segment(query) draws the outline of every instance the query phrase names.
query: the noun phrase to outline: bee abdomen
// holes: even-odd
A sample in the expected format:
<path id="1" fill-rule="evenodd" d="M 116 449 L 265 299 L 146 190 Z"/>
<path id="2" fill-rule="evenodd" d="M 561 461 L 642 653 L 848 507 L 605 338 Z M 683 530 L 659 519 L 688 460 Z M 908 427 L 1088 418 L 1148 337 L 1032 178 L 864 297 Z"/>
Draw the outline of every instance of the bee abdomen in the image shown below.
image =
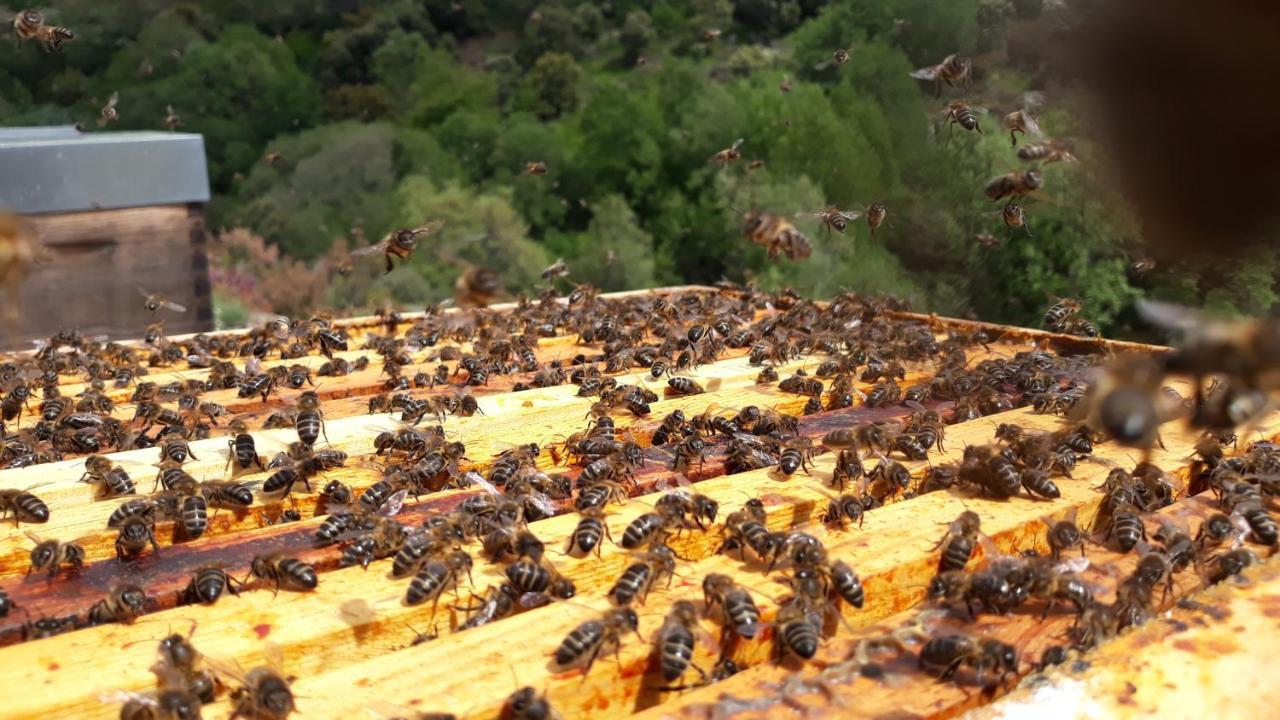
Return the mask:
<path id="1" fill-rule="evenodd" d="M 671 682 L 680 677 L 687 669 L 692 659 L 693 652 L 694 638 L 690 632 L 682 627 L 666 633 L 661 646 L 661 669 L 664 680 Z"/>

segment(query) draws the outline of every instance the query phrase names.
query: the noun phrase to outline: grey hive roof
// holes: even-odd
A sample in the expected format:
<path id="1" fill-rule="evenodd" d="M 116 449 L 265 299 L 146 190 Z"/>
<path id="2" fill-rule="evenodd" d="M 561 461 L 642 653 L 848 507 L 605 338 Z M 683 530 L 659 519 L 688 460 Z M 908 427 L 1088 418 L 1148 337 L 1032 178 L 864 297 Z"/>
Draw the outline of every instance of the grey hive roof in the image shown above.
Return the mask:
<path id="1" fill-rule="evenodd" d="M 82 133 L 69 126 L 49 127 L 0 128 L 0 208 L 27 214 L 80 211 L 208 201 L 210 195 L 202 135 L 197 134 L 143 131 Z"/>

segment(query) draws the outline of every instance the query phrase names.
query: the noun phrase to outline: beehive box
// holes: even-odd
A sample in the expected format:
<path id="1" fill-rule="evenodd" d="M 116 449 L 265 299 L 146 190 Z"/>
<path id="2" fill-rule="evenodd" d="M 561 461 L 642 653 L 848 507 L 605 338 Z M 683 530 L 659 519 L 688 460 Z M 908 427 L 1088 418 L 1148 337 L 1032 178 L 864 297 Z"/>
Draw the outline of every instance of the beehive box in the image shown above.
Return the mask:
<path id="1" fill-rule="evenodd" d="M 213 512 L 201 538 L 186 540 L 171 521 L 156 525 L 159 549 L 118 561 L 107 519 L 127 498 L 97 499 L 81 479 L 83 458 L 0 472 L 0 489 L 34 488 L 51 509 L 48 523 L 6 527 L 0 541 L 0 585 L 15 606 L 0 622 L 0 684 L 10 689 L 0 717 L 111 717 L 125 698 L 156 691 L 156 643 L 169 633 L 183 634 L 219 669 L 258 667 L 278 653 L 303 717 L 497 717 L 516 688 L 533 687 L 564 717 L 943 717 L 988 704 L 1034 670 L 1046 648 L 1064 645 L 1075 614 L 1033 603 L 1005 615 L 925 614 L 929 634 L 963 633 L 1010 642 L 1021 655 L 1015 672 L 979 683 L 967 668 L 948 683 L 916 670 L 911 652 L 875 668 L 854 659 L 859 643 L 914 624 L 939 561 L 938 539 L 961 511 L 974 510 L 994 544 L 975 553 L 1046 551 L 1045 520 L 1072 517 L 1087 527 L 1103 498 L 1097 487 L 1114 467 L 1132 468 L 1142 453 L 1102 442 L 1058 483 L 1060 497 L 990 499 L 968 489 L 937 490 L 923 483 L 931 468 L 961 459 L 966 447 L 991 443 L 1000 423 L 1015 423 L 1028 432 L 1059 430 L 1066 420 L 1027 406 L 1034 395 L 1011 378 L 986 395 L 985 416 L 947 425 L 944 444 L 917 461 L 888 450 L 912 475 L 906 491 L 867 490 L 881 499 L 856 525 L 823 524 L 836 457 L 818 444 L 810 465 L 788 476 L 775 467 L 744 469 L 726 457 L 727 437 L 709 437 L 705 459 L 674 468 L 671 444 L 654 446 L 654 435 L 668 414 L 730 418 L 747 406 L 800 417 L 795 437 L 816 442 L 831 431 L 877 421 L 892 427 L 918 409 L 899 402 L 869 408 L 864 363 L 925 335 L 944 345 L 904 365 L 903 389 L 1036 351 L 1066 359 L 1055 371 L 1083 372 L 1110 353 L 1151 348 L 897 312 L 876 304 L 824 306 L 819 312 L 845 318 L 840 332 L 866 342 L 835 348 L 807 334 L 814 306 L 790 296 L 764 296 L 702 288 L 675 288 L 484 311 L 489 326 L 500 312 L 554 318 L 531 350 L 537 371 L 518 370 L 472 386 L 459 358 L 476 351 L 476 338 L 461 341 L 468 313 L 364 318 L 335 323 L 350 339 L 336 359 L 372 358 L 369 367 L 344 376 L 315 378 L 327 427 L 316 447 L 346 451 L 347 464 L 313 478 L 313 491 L 339 480 L 359 496 L 380 480 L 391 455 L 375 454 L 374 436 L 401 429 L 398 413 L 370 413 L 370 399 L 387 391 L 379 357 L 365 346 L 381 335 L 441 330 L 437 343 L 409 345 L 405 378 L 448 364 L 448 385 L 408 390 L 417 399 L 474 394 L 479 412 L 439 420 L 446 437 L 467 447 L 452 486 L 406 498 L 395 519 L 410 527 L 456 511 L 466 499 L 483 495 L 503 452 L 537 442 L 536 468 L 583 482 L 564 444 L 587 427 L 597 397 L 570 383 L 533 388 L 535 372 L 596 366 L 608 317 L 617 333 L 644 326 L 630 346 L 688 335 L 689 326 L 729 322 L 728 336 L 707 327 L 690 352 L 750 328 L 786 330 L 786 341 L 727 342 L 715 359 L 677 372 L 707 392 L 676 396 L 644 366 L 601 374 L 619 383 L 651 386 L 660 396 L 644 415 L 613 407 L 618 441 L 636 442 L 644 458 L 621 485 L 628 499 L 605 506 L 609 536 L 596 552 L 578 558 L 563 552 L 579 518 L 570 499 L 553 498 L 528 529 L 546 544 L 545 563 L 576 586 L 576 595 L 465 630 L 482 597 L 504 581 L 503 564 L 485 559 L 478 538 L 465 541 L 475 567 L 436 603 L 405 604 L 409 579 L 390 579 L 391 558 L 341 568 L 342 544 L 317 547 L 315 532 L 338 507 L 299 486 L 285 499 L 258 494 L 248 509 Z M 1277 577 L 1274 561 L 1202 596 L 1198 572 L 1181 571 L 1153 610 L 1174 612 L 1106 644 L 984 709 L 994 715 L 1073 710 L 1072 716 L 1120 717 L 1201 707 L 1214 716 L 1262 717 L 1277 692 L 1246 669 L 1276 646 Z M 777 567 L 724 548 L 726 517 L 759 499 L 770 530 L 803 529 L 858 572 L 866 595 L 862 608 L 841 604 L 812 660 L 774 659 L 778 638 L 770 621 L 792 590 L 786 560 Z M 676 485 L 718 501 L 717 521 L 681 529 L 668 540 L 679 559 L 670 583 L 658 583 L 636 609 L 640 633 L 623 634 L 616 654 L 605 650 L 588 673 L 555 667 L 551 658 L 567 633 L 611 607 L 606 594 L 636 554 L 621 547 L 629 525 Z M 703 608 L 702 579 L 713 572 L 728 575 L 751 592 L 765 622 L 753 639 L 731 638 L 711 616 L 701 618 L 692 662 L 710 675 L 722 655 L 742 670 L 713 684 L 692 668 L 676 681 L 662 680 L 652 640 L 675 602 L 687 598 Z M 253 557 L 278 552 L 311 563 L 319 573 L 316 589 L 300 593 L 256 583 L 211 605 L 194 604 L 182 593 L 200 567 L 217 567 L 243 579 Z M 819 412 L 801 415 L 810 398 L 758 377 L 768 365 L 784 380 L 804 369 L 812 380 L 825 360 L 856 348 L 867 352 L 853 382 L 853 405 L 834 409 L 829 377 Z M 298 437 L 293 428 L 258 430 L 266 418 L 295 402 L 301 391 L 282 387 L 264 398 L 215 389 L 202 397 L 248 420 L 259 453 L 269 458 Z M 88 558 L 79 575 L 29 574 L 27 529 L 43 538 L 78 539 Z M 132 622 L 84 626 L 93 605 L 121 583 L 137 584 L 151 597 L 145 614 Z M 1135 555 L 1088 543 L 1086 575 L 1098 598 L 1108 598 L 1137 562 Z M 1150 458 L 1185 488 L 1198 435 L 1170 422 Z M 202 481 L 227 477 L 230 448 L 221 425 L 209 439 L 193 441 L 185 470 Z M 152 447 L 108 454 L 149 492 L 160 452 Z M 1193 535 L 1214 504 L 1210 496 L 1181 496 L 1160 515 L 1179 518 Z M 208 369 L 158 368 L 144 381 L 205 379 Z M 112 415 L 128 421 L 135 414 L 134 387 L 106 390 L 118 401 Z M 924 402 L 951 421 L 971 403 L 935 397 Z M 1280 416 L 1271 414 L 1242 442 L 1280 435 Z M 313 354 L 293 360 L 265 359 L 264 367 L 299 364 L 316 370 L 329 359 Z M 38 619 L 65 619 L 69 632 L 38 639 Z M 226 718 L 233 708 L 226 689 L 202 716 Z M 965 363 L 946 365 L 939 358 L 949 349 L 963 348 Z M 271 471 L 237 475 L 236 481 L 262 484 Z M 72 396 L 85 388 L 68 374 L 61 391 Z"/>
<path id="2" fill-rule="evenodd" d="M 137 336 L 141 327 L 154 318 L 144 309 L 140 286 L 187 308 L 185 313 L 165 313 L 164 318 L 170 334 L 212 329 L 213 321 L 203 208 L 210 197 L 202 136 L 196 134 L 159 132 L 80 132 L 71 127 L 0 129 L 0 209 L 22 214 L 38 239 L 43 257 L 33 267 L 22 288 L 21 308 L 57 309 L 53 312 L 27 312 L 18 317 L 18 327 L 5 329 L 8 348 L 22 344 L 14 339 L 46 336 L 62 329 L 77 328 L 88 335 L 107 334 L 116 339 Z"/>

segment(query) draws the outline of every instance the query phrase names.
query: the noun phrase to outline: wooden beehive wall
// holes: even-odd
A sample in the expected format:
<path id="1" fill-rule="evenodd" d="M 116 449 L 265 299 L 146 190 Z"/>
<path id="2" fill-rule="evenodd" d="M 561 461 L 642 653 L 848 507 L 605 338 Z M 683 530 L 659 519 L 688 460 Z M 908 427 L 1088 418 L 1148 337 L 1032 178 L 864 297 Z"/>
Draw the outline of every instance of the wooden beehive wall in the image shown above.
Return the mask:
<path id="1" fill-rule="evenodd" d="M 13 334 L 21 338 L 46 337 L 62 329 L 77 328 L 86 335 L 107 334 L 115 340 L 138 336 L 141 327 L 154 320 L 144 308 L 139 286 L 188 308 L 184 313 L 164 312 L 163 317 L 169 333 L 186 333 L 213 329 L 213 319 L 204 222 L 200 203 L 27 215 L 48 257 L 34 267 L 23 288 L 21 322 Z"/>
<path id="2" fill-rule="evenodd" d="M 160 551 L 118 562 L 106 520 L 122 499 L 93 500 L 78 459 L 0 473 L 0 488 L 38 487 L 52 514 L 46 525 L 6 528 L 0 539 L 0 585 L 17 606 L 0 623 L 0 686 L 11 688 L 0 717 L 110 717 L 119 713 L 117 693 L 154 691 L 155 642 L 169 632 L 188 634 L 199 650 L 222 665 L 261 666 L 270 647 L 280 650 L 303 718 L 408 717 L 437 711 L 465 718 L 496 718 L 508 694 L 523 684 L 544 692 L 564 718 L 649 717 L 775 717 L 784 712 L 847 717 L 945 717 L 988 702 L 1011 683 L 983 693 L 973 683 L 942 683 L 899 662 L 892 683 L 862 676 L 847 661 L 858 640 L 912 621 L 939 560 L 937 544 L 945 525 L 969 508 L 1002 552 L 1045 548 L 1045 519 L 1074 516 L 1082 526 L 1094 517 L 1102 497 L 1096 487 L 1116 465 L 1131 469 L 1141 453 L 1104 442 L 1066 478 L 1058 478 L 1060 498 L 991 500 L 963 491 L 921 492 L 920 480 L 931 466 L 960 459 L 967 446 L 990 443 L 999 423 L 1015 423 L 1030 431 L 1061 429 L 1064 419 L 1032 411 L 1021 393 L 1007 393 L 1017 408 L 946 427 L 945 445 L 923 461 L 902 461 L 913 473 L 912 489 L 867 512 L 861 526 L 829 527 L 818 521 L 831 496 L 832 453 L 817 453 L 810 469 L 785 477 L 772 468 L 729 473 L 723 453 L 713 447 L 704 463 L 676 473 L 668 451 L 650 445 L 660 420 L 670 412 L 730 414 L 748 404 L 798 415 L 808 399 L 759 382 L 744 347 L 687 373 L 709 390 L 706 394 L 662 397 L 643 418 L 617 411 L 614 421 L 645 449 L 626 503 L 608 505 L 606 521 L 613 539 L 682 477 L 720 504 L 718 520 L 706 529 L 681 532 L 670 543 L 681 559 L 670 587 L 657 586 L 637 609 L 642 637 L 624 636 L 618 654 L 601 657 L 588 675 L 553 669 L 549 658 L 566 633 L 609 607 L 605 593 L 634 555 L 606 540 L 599 556 L 569 557 L 561 551 L 579 518 L 561 502 L 554 516 L 530 523 L 555 568 L 577 586 L 575 599 L 523 611 L 479 628 L 459 630 L 469 593 L 480 595 L 503 580 L 501 565 L 484 560 L 475 542 L 473 576 L 460 584 L 461 599 L 407 606 L 402 601 L 408 581 L 388 579 L 390 560 L 340 568 L 338 547 L 316 548 L 311 540 L 327 509 L 316 494 L 298 490 L 287 502 L 258 500 L 246 512 L 217 512 L 199 540 L 180 542 L 170 522 L 159 525 Z M 750 589 L 767 622 L 790 591 L 779 573 L 722 551 L 723 519 L 753 497 L 764 502 L 770 529 L 804 528 L 857 570 L 867 593 L 864 608 L 845 607 L 812 663 L 772 663 L 774 633 L 769 626 L 754 639 L 722 647 L 744 670 L 711 686 L 668 691 L 657 675 L 651 639 L 676 599 L 702 600 L 701 578 L 723 572 Z M 584 428 L 592 401 L 571 384 L 510 392 L 525 373 L 473 388 L 482 414 L 444 419 L 444 432 L 467 445 L 463 468 L 486 473 L 497 455 L 521 443 L 540 443 L 539 468 L 575 476 L 582 470 L 547 449 Z M 370 368 L 338 379 L 320 378 L 328 446 L 349 453 L 348 464 L 317 479 L 343 481 L 359 493 L 380 479 L 371 438 L 398 425 L 393 415 L 367 413 L 369 397 L 383 390 L 376 357 Z M 194 569 L 213 563 L 243 577 L 252 556 L 284 551 L 317 566 L 320 586 L 311 593 L 256 587 L 208 606 L 190 605 L 180 596 Z M 1041 348 L 1097 354 L 1133 347 L 899 313 L 895 322 L 926 325 L 941 339 L 951 330 L 989 335 L 968 347 L 969 366 Z M 1041 618 L 1038 605 L 1025 612 L 983 616 L 975 625 L 948 618 L 939 626 L 1005 640 L 1018 646 L 1024 659 L 1017 674 L 1028 675 L 1044 648 L 1060 643 L 1075 616 L 1060 611 Z M 132 624 L 108 624 L 24 642 L 24 624 L 36 618 L 81 616 L 117 582 L 139 584 L 153 599 L 152 611 Z M 1109 718 L 1160 706 L 1141 676 L 1123 664 L 1127 653 L 1150 652 L 1132 634 L 1096 651 L 1112 675 Z M 79 540 L 88 555 L 85 570 L 76 577 L 26 576 L 29 527 L 44 537 Z M 833 429 L 904 418 L 911 408 L 855 406 L 803 416 L 798 434 L 816 441 Z M 1197 435 L 1178 423 L 1168 423 L 1150 460 L 1185 483 Z M 468 486 L 408 499 L 397 518 L 409 525 L 451 511 L 483 489 Z M 1280 589 L 1273 561 L 1258 569 L 1251 588 L 1221 590 L 1203 602 L 1223 606 L 1275 601 Z M 1106 598 L 1137 558 L 1090 544 L 1088 578 Z M 252 428 L 298 395 L 288 389 L 264 401 L 221 389 L 205 396 L 248 418 Z M 186 469 L 198 478 L 222 478 L 229 457 L 225 436 L 194 442 Z M 596 353 L 600 347 L 571 334 L 541 339 L 535 352 L 540 364 Z M 148 448 L 111 454 L 147 490 L 158 451 Z M 1192 534 L 1211 507 L 1210 497 L 1183 497 L 1161 513 L 1189 521 Z M 297 437 L 293 429 L 253 430 L 259 451 L 269 457 Z M 1201 588 L 1197 572 L 1181 572 L 1161 606 L 1170 608 Z M 1265 632 L 1275 645 L 1274 613 L 1236 611 L 1244 631 Z M 1227 624 L 1202 613 L 1189 621 L 1203 637 L 1185 641 L 1212 644 Z M 352 349 L 337 355 L 355 361 L 363 331 L 383 332 L 370 319 L 347 323 Z M 817 366 L 826 356 L 817 353 L 778 364 L 780 377 Z M 937 365 L 910 362 L 903 386 L 929 381 Z M 434 368 L 437 347 L 417 352 L 405 375 Z M 1254 429 L 1255 439 L 1280 436 L 1280 415 L 1270 414 Z M 709 672 L 717 660 L 713 648 L 701 638 L 693 662 Z M 203 710 L 206 718 L 226 718 L 233 708 L 225 695 Z M 202 377 L 202 371 L 185 369 L 151 375 L 155 382 Z M 115 391 L 118 418 L 133 416 L 127 388 Z M 658 385 L 643 369 L 629 369 L 616 379 Z M 452 393 L 451 387 L 412 391 L 415 397 Z M 301 522 L 278 523 L 285 509 L 297 509 Z M 1140 633 L 1180 632 L 1161 622 Z M 295 361 L 317 368 L 326 358 L 311 356 Z M 707 636 L 720 636 L 717 624 L 703 620 Z M 64 393 L 84 389 L 68 376 Z M 947 416 L 951 403 L 929 403 Z M 682 682 L 697 685 L 692 669 Z M 261 481 L 265 473 L 238 478 Z"/>

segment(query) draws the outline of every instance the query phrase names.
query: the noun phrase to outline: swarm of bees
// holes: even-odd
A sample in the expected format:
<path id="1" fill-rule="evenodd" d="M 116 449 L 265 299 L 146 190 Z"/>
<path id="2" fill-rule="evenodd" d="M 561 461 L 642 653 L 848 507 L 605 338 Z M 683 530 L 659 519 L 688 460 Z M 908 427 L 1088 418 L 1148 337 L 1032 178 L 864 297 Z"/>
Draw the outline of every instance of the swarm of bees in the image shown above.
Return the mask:
<path id="1" fill-rule="evenodd" d="M 443 312 L 437 305 L 414 318 L 387 307 L 358 339 L 326 317 L 268 319 L 244 333 L 170 340 L 157 324 L 141 346 L 124 346 L 64 333 L 0 369 L 5 427 L 0 460 L 14 468 L 56 458 L 82 458 L 86 493 L 119 502 L 109 521 L 118 562 L 141 568 L 168 562 L 169 544 L 203 537 L 217 511 L 242 513 L 260 503 L 286 505 L 308 494 L 316 502 L 270 512 L 310 522 L 307 547 L 256 548 L 238 563 L 187 565 L 167 602 L 213 604 L 241 592 L 324 593 L 324 553 L 338 566 L 365 568 L 398 584 L 395 601 L 466 631 L 579 595 L 574 563 L 616 553 L 603 604 L 548 641 L 545 651 L 558 670 L 588 673 L 630 656 L 630 644 L 651 644 L 651 686 L 672 693 L 718 681 L 738 671 L 736 644 L 771 637 L 776 662 L 795 666 L 813 660 L 847 616 L 865 605 L 871 591 L 830 539 L 870 528 L 877 507 L 928 492 L 949 492 L 1007 502 L 1049 502 L 1075 483 L 1101 441 L 1147 448 L 1159 442 L 1158 424 L 1179 408 L 1209 432 L 1198 446 L 1196 471 L 1186 483 L 1148 463 L 1113 469 L 1102 487 L 1102 511 L 1089 529 L 1061 516 L 1045 520 L 1044 554 L 1000 552 L 984 533 L 980 504 L 942 529 L 928 602 L 949 619 L 859 639 L 864 656 L 916 647 L 915 667 L 947 682 L 971 673 L 980 685 L 1024 670 L 1019 648 L 955 623 L 1023 609 L 1076 615 L 1071 644 L 1084 649 L 1158 612 L 1172 576 L 1192 569 L 1209 583 L 1229 579 L 1259 559 L 1243 542 L 1275 547 L 1278 530 L 1267 500 L 1280 453 L 1268 442 L 1228 456 L 1229 430 L 1255 418 L 1276 386 L 1269 354 L 1271 322 L 1215 326 L 1160 306 L 1147 312 L 1190 332 L 1186 343 L 1167 356 L 1124 364 L 1027 349 L 1012 356 L 973 357 L 994 338 L 894 314 L 902 305 L 845 293 L 822 305 L 799 296 L 725 284 L 717 291 L 610 298 L 580 284 L 563 295 L 549 282 L 536 299 L 518 298 L 512 311 Z M 124 699 L 131 717 L 150 717 L 227 696 L 239 716 L 284 718 L 295 711 L 290 679 L 275 663 L 247 671 L 203 657 L 170 637 L 157 665 L 157 688 Z M 579 431 L 470 458 L 456 418 L 480 418 L 479 394 L 499 377 L 525 388 L 566 385 L 585 413 Z M 354 371 L 350 352 L 364 352 L 382 390 L 367 403 L 389 425 L 356 454 L 375 476 L 365 485 L 327 474 L 348 463 L 346 452 L 327 444 L 320 378 Z M 656 410 L 662 399 L 716 389 L 695 370 L 737 350 L 792 406 Z M 748 497 L 730 507 L 686 481 L 706 477 L 707 467 L 727 474 L 756 470 L 778 482 L 810 485 L 825 496 L 808 525 L 782 527 L 775 499 Z M 31 639 L 96 624 L 135 622 L 163 599 L 139 582 L 113 584 L 77 616 L 35 618 L 23 626 Z M 1068 417 L 1048 432 L 993 419 L 994 438 L 941 460 L 949 425 L 1022 407 Z M 30 534 L 30 569 L 55 583 L 73 583 L 87 561 L 84 544 Z M 217 388 L 272 405 L 268 423 L 289 435 L 263 455 L 248 416 L 230 416 L 203 395 Z M 1111 603 L 1081 568 L 1087 543 L 1139 554 L 1139 565 L 1121 576 Z M 1194 533 L 1175 517 L 1155 530 L 1147 517 L 1194 488 L 1213 490 L 1218 508 Z M 686 548 L 704 546 L 742 560 L 742 572 L 687 578 L 681 565 Z M 31 489 L 0 491 L 0 512 L 17 523 L 46 523 L 51 509 Z M 577 357 L 548 361 L 539 353 L 539 338 L 577 335 Z M 654 472 L 680 480 L 622 522 L 614 515 L 652 487 Z M 577 522 L 549 551 L 536 521 L 571 511 Z M 504 712 L 552 712 L 544 697 L 525 687 L 507 698 Z M 156 478 L 104 453 L 121 448 L 152 448 Z M 228 479 L 197 479 L 191 462 L 209 463 L 209 446 L 194 441 L 221 432 L 214 461 Z M 1162 383 L 1172 373 L 1205 381 L 1190 400 L 1175 402 Z M 145 379 L 148 367 L 200 368 L 202 375 L 162 384 Z M 134 387 L 125 421 L 114 417 L 106 387 Z M 82 396 L 63 396 L 56 381 L 74 373 L 90 379 Z M 456 506 L 429 509 L 417 499 L 446 490 L 460 491 Z M 787 594 L 770 598 L 745 579 L 752 573 L 778 581 Z M 1064 300 L 1052 320 L 1064 327 L 1081 322 L 1079 304 Z M 841 422 L 846 407 L 885 412 L 883 419 Z M 816 354 L 821 361 L 801 369 L 787 363 Z M 702 586 L 701 598 L 677 595 L 689 584 Z M 497 565 L 499 573 L 473 573 L 483 561 Z M 765 604 L 777 610 L 771 626 L 760 617 Z M 547 269 L 550 280 L 568 269 L 558 262 Z"/>

